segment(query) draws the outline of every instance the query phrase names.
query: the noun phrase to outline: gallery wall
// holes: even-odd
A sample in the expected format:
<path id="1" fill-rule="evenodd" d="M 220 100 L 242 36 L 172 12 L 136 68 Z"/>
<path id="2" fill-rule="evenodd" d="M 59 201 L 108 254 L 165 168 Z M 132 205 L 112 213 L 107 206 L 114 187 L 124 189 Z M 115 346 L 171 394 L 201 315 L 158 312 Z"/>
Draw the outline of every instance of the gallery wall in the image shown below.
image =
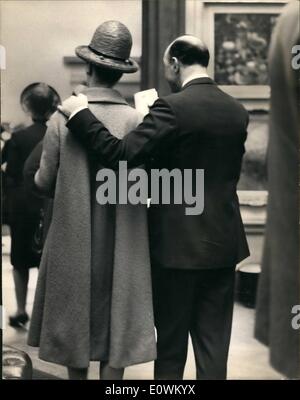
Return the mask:
<path id="1" fill-rule="evenodd" d="M 83 1 L 63 0 L 41 1 L 6 0 L 1 2 L 1 43 L 6 49 L 6 70 L 1 72 L 1 122 L 10 122 L 14 125 L 26 121 L 23 113 L 19 105 L 19 97 L 22 90 L 25 86 L 35 81 L 44 81 L 55 87 L 63 98 L 69 95 L 71 90 L 69 69 L 63 62 L 64 56 L 73 56 L 75 46 L 82 44 L 88 44 L 95 29 L 99 24 L 106 20 L 117 19 L 126 24 L 129 28 L 133 37 L 133 43 L 132 56 L 141 57 L 141 0 L 87 0 Z"/>

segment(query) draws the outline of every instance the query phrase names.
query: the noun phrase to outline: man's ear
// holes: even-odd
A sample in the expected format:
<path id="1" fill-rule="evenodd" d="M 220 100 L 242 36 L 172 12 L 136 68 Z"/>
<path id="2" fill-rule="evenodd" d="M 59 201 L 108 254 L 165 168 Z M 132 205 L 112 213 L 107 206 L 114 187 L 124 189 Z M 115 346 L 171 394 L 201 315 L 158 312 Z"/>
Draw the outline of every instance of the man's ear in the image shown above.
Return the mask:
<path id="1" fill-rule="evenodd" d="M 179 63 L 179 59 L 178 61 L 177 57 L 172 57 L 171 62 L 172 67 L 175 73 L 178 74 L 180 69 Z"/>

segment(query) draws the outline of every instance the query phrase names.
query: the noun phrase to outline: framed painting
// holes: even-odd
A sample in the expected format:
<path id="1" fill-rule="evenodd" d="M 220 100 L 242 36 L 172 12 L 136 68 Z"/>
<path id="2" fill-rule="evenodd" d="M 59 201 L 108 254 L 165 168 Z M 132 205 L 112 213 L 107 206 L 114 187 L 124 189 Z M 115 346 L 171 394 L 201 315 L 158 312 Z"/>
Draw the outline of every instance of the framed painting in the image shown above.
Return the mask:
<path id="1" fill-rule="evenodd" d="M 187 32 L 202 37 L 210 50 L 211 57 L 209 67 L 209 73 L 223 90 L 235 97 L 249 103 L 249 109 L 268 109 L 266 102 L 270 96 L 270 89 L 268 83 L 268 54 L 272 31 L 283 6 L 289 1 L 279 0 L 257 1 L 253 0 L 231 1 L 227 0 L 213 1 L 187 0 L 186 7 L 186 22 Z"/>

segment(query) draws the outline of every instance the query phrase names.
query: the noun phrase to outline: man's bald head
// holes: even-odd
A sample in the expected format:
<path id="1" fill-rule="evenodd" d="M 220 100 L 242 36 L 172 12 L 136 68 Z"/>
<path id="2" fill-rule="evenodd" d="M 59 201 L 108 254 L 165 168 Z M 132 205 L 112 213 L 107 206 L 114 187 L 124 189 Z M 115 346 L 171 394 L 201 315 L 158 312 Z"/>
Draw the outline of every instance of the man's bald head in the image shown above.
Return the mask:
<path id="1" fill-rule="evenodd" d="M 171 63 L 173 58 L 175 58 L 184 65 L 188 66 L 191 65 L 198 64 L 204 67 L 207 67 L 209 62 L 209 52 L 207 46 L 198 38 L 192 35 L 183 35 L 174 40 L 168 47 L 165 52 L 164 58 L 166 63 L 167 62 Z"/>

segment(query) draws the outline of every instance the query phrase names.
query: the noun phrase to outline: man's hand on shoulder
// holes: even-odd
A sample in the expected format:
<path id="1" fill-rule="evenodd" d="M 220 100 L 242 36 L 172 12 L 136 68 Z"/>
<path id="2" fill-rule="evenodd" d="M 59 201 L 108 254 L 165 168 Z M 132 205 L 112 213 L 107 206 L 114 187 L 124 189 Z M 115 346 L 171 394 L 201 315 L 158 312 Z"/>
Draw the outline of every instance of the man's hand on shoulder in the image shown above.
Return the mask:
<path id="1" fill-rule="evenodd" d="M 79 94 L 78 96 L 74 96 L 74 95 L 71 96 L 65 100 L 64 100 L 62 104 L 58 106 L 59 111 L 63 113 L 64 115 L 70 119 L 81 110 L 88 108 L 88 101 L 87 97 L 83 94 Z"/>

